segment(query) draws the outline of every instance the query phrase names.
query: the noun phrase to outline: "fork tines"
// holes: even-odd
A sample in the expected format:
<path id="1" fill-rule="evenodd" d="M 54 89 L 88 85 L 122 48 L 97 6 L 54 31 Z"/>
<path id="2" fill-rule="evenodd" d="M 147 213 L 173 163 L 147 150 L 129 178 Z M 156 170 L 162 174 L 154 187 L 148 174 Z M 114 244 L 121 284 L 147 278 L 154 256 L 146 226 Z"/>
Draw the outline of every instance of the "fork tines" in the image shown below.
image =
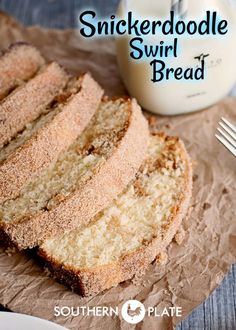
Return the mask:
<path id="1" fill-rule="evenodd" d="M 218 134 L 215 135 L 218 140 L 236 157 L 236 126 L 235 126 L 226 119 L 223 117 L 222 116 L 220 123 L 219 121 L 219 126 L 221 126 L 217 128 Z"/>

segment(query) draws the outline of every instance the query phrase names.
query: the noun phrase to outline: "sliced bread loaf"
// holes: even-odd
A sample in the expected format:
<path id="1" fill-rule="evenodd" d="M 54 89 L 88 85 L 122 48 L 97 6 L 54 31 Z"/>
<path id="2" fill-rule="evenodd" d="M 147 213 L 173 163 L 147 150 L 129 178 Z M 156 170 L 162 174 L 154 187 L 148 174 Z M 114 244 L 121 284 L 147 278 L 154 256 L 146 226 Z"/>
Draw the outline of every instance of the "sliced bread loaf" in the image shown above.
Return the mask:
<path id="1" fill-rule="evenodd" d="M 17 86 L 19 86 L 22 82 L 26 81 L 34 75 L 44 64 L 44 60 L 37 49 L 30 45 L 22 42 L 20 42 L 12 45 L 4 52 L 0 58 L 0 100 L 4 97 L 13 89 Z"/>
<path id="2" fill-rule="evenodd" d="M 92 78 L 88 73 L 77 79 L 72 79 L 69 83 L 63 94 L 57 97 L 58 101 L 50 111 L 45 115 L 39 118 L 32 123 L 27 125 L 27 128 L 0 151 L 0 203 L 18 196 L 23 187 L 35 177 L 44 169 L 56 161 L 60 153 L 64 151 L 74 142 L 77 137 L 84 129 L 98 108 L 103 92 L 97 83 Z"/>
<path id="3" fill-rule="evenodd" d="M 84 230 L 76 229 L 57 238 L 46 240 L 40 247 L 39 253 L 46 261 L 46 265 L 59 280 L 85 296 L 96 294 L 134 276 L 135 273 L 143 272 L 161 251 L 170 243 L 187 211 L 191 195 L 192 177 L 191 165 L 183 143 L 176 138 L 159 134 L 151 138 L 147 158 L 144 162 L 135 179 L 118 198 L 113 201 L 109 208 L 104 210 L 94 217 L 93 221 Z"/>
<path id="4" fill-rule="evenodd" d="M 147 122 L 135 100 L 118 99 L 114 101 L 108 100 L 102 102 L 97 112 L 84 132 L 75 142 L 58 160 L 50 169 L 43 171 L 41 175 L 25 187 L 17 198 L 6 201 L 0 205 L 0 216 L 3 234 L 20 249 L 36 246 L 49 237 L 53 237 L 64 232 L 87 224 L 92 217 L 108 205 L 125 187 L 135 175 L 145 156 L 149 138 L 149 134 Z"/>
<path id="5" fill-rule="evenodd" d="M 19 132 L 25 128 L 26 124 L 36 119 L 45 109 L 45 108 L 65 86 L 69 78 L 62 67 L 61 67 L 56 63 L 51 63 L 40 71 L 36 76 L 16 89 L 5 98 L 0 104 L 0 147 L 1 147 L 8 142 Z"/>

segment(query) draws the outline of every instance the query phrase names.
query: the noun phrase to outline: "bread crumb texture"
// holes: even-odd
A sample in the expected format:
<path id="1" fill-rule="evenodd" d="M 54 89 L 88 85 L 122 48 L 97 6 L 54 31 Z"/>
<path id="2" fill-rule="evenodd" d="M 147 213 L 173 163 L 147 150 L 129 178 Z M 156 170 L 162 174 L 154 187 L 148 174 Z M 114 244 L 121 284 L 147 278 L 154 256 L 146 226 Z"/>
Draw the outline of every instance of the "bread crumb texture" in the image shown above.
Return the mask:
<path id="1" fill-rule="evenodd" d="M 122 99 L 118 99 L 114 101 L 101 102 L 101 105 L 86 129 L 69 149 L 61 155 L 55 164 L 43 171 L 41 175 L 34 180 L 25 187 L 17 198 L 8 200 L 0 205 L 0 219 L 4 222 L 11 222 L 21 219 L 25 217 L 37 215 L 40 211 L 50 210 L 57 205 L 71 193 L 80 188 L 80 186 L 86 183 L 112 153 L 117 146 L 124 135 L 131 115 L 131 108 L 130 103 Z M 42 118 L 43 123 L 39 120 L 36 125 L 44 125 L 44 121 L 51 120 L 47 116 L 52 116 L 56 113 L 50 113 Z M 29 132 L 25 131 L 25 135 L 32 134 L 32 128 Z M 22 136 L 23 140 L 27 136 Z"/>
<path id="2" fill-rule="evenodd" d="M 125 255 L 145 246 L 154 238 L 164 233 L 165 229 L 169 225 L 172 215 L 175 214 L 176 206 L 182 197 L 186 183 L 186 173 L 188 170 L 188 162 L 185 156 L 182 157 L 182 145 L 177 138 L 170 138 L 160 134 L 152 137 L 149 146 L 147 159 L 141 167 L 135 178 L 120 196 L 114 200 L 111 206 L 98 214 L 87 228 L 80 230 L 74 230 L 58 238 L 46 240 L 40 248 L 50 261 L 50 259 L 57 263 L 69 268 L 79 271 L 110 264 L 117 261 Z M 94 159 L 88 158 L 88 163 L 95 161 Z"/>
<path id="3" fill-rule="evenodd" d="M 27 123 L 23 131 L 17 134 L 10 142 L 0 149 L 0 165 L 15 151 L 25 143 L 33 136 L 42 128 L 52 121 L 56 116 L 62 110 L 64 106 L 70 99 L 74 95 L 79 92 L 81 85 L 81 78 L 74 78 L 69 81 L 64 89 L 57 95 L 55 97 L 51 103 L 43 109 L 41 114 L 38 118 L 31 122 Z"/>

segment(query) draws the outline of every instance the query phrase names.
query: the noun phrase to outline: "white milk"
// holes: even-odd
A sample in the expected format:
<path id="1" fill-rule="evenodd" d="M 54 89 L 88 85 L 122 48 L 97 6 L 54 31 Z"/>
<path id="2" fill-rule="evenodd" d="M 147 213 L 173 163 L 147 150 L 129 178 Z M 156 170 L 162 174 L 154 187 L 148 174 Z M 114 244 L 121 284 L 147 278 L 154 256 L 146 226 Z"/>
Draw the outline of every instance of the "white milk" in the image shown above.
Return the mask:
<path id="1" fill-rule="evenodd" d="M 120 71 L 126 86 L 130 94 L 137 99 L 140 104 L 146 109 L 152 112 L 167 115 L 172 115 L 191 112 L 205 108 L 215 103 L 227 95 L 234 84 L 236 80 L 236 9 L 230 5 L 229 0 L 188 0 L 188 11 L 187 20 L 191 19 L 199 21 L 205 17 L 207 10 L 216 11 L 221 18 L 228 21 L 229 32 L 223 36 L 219 35 L 215 36 L 178 36 L 180 49 L 178 58 L 163 59 L 168 65 L 168 67 L 181 67 L 185 68 L 190 67 L 196 67 L 199 63 L 196 57 L 202 54 L 209 54 L 205 59 L 206 71 L 206 76 L 204 80 L 194 81 L 182 80 L 178 81 L 174 79 L 155 83 L 151 81 L 153 70 L 150 64 L 151 58 L 145 60 L 139 61 L 131 59 L 129 55 L 129 42 L 132 37 L 117 37 L 117 52 Z M 125 17 L 127 9 L 132 12 L 139 18 L 163 19 L 169 16 L 171 1 L 165 0 L 127 0 L 128 9 L 122 0 L 117 11 L 120 18 Z M 160 35 L 158 36 L 142 36 L 145 43 L 149 43 L 158 44 L 162 40 L 167 43 L 173 41 L 173 36 L 168 37 Z"/>

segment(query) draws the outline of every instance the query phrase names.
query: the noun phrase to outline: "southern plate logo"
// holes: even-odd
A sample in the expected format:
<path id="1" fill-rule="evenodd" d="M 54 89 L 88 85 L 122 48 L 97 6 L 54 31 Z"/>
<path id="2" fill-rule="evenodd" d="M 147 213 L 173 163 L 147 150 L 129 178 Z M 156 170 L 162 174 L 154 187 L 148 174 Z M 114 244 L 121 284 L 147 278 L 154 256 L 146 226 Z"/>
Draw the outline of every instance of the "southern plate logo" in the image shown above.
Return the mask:
<path id="1" fill-rule="evenodd" d="M 136 324 L 140 322 L 144 319 L 145 315 L 145 308 L 143 304 L 137 300 L 129 300 L 123 304 L 121 311 L 122 318 L 127 322 L 130 324 Z"/>

